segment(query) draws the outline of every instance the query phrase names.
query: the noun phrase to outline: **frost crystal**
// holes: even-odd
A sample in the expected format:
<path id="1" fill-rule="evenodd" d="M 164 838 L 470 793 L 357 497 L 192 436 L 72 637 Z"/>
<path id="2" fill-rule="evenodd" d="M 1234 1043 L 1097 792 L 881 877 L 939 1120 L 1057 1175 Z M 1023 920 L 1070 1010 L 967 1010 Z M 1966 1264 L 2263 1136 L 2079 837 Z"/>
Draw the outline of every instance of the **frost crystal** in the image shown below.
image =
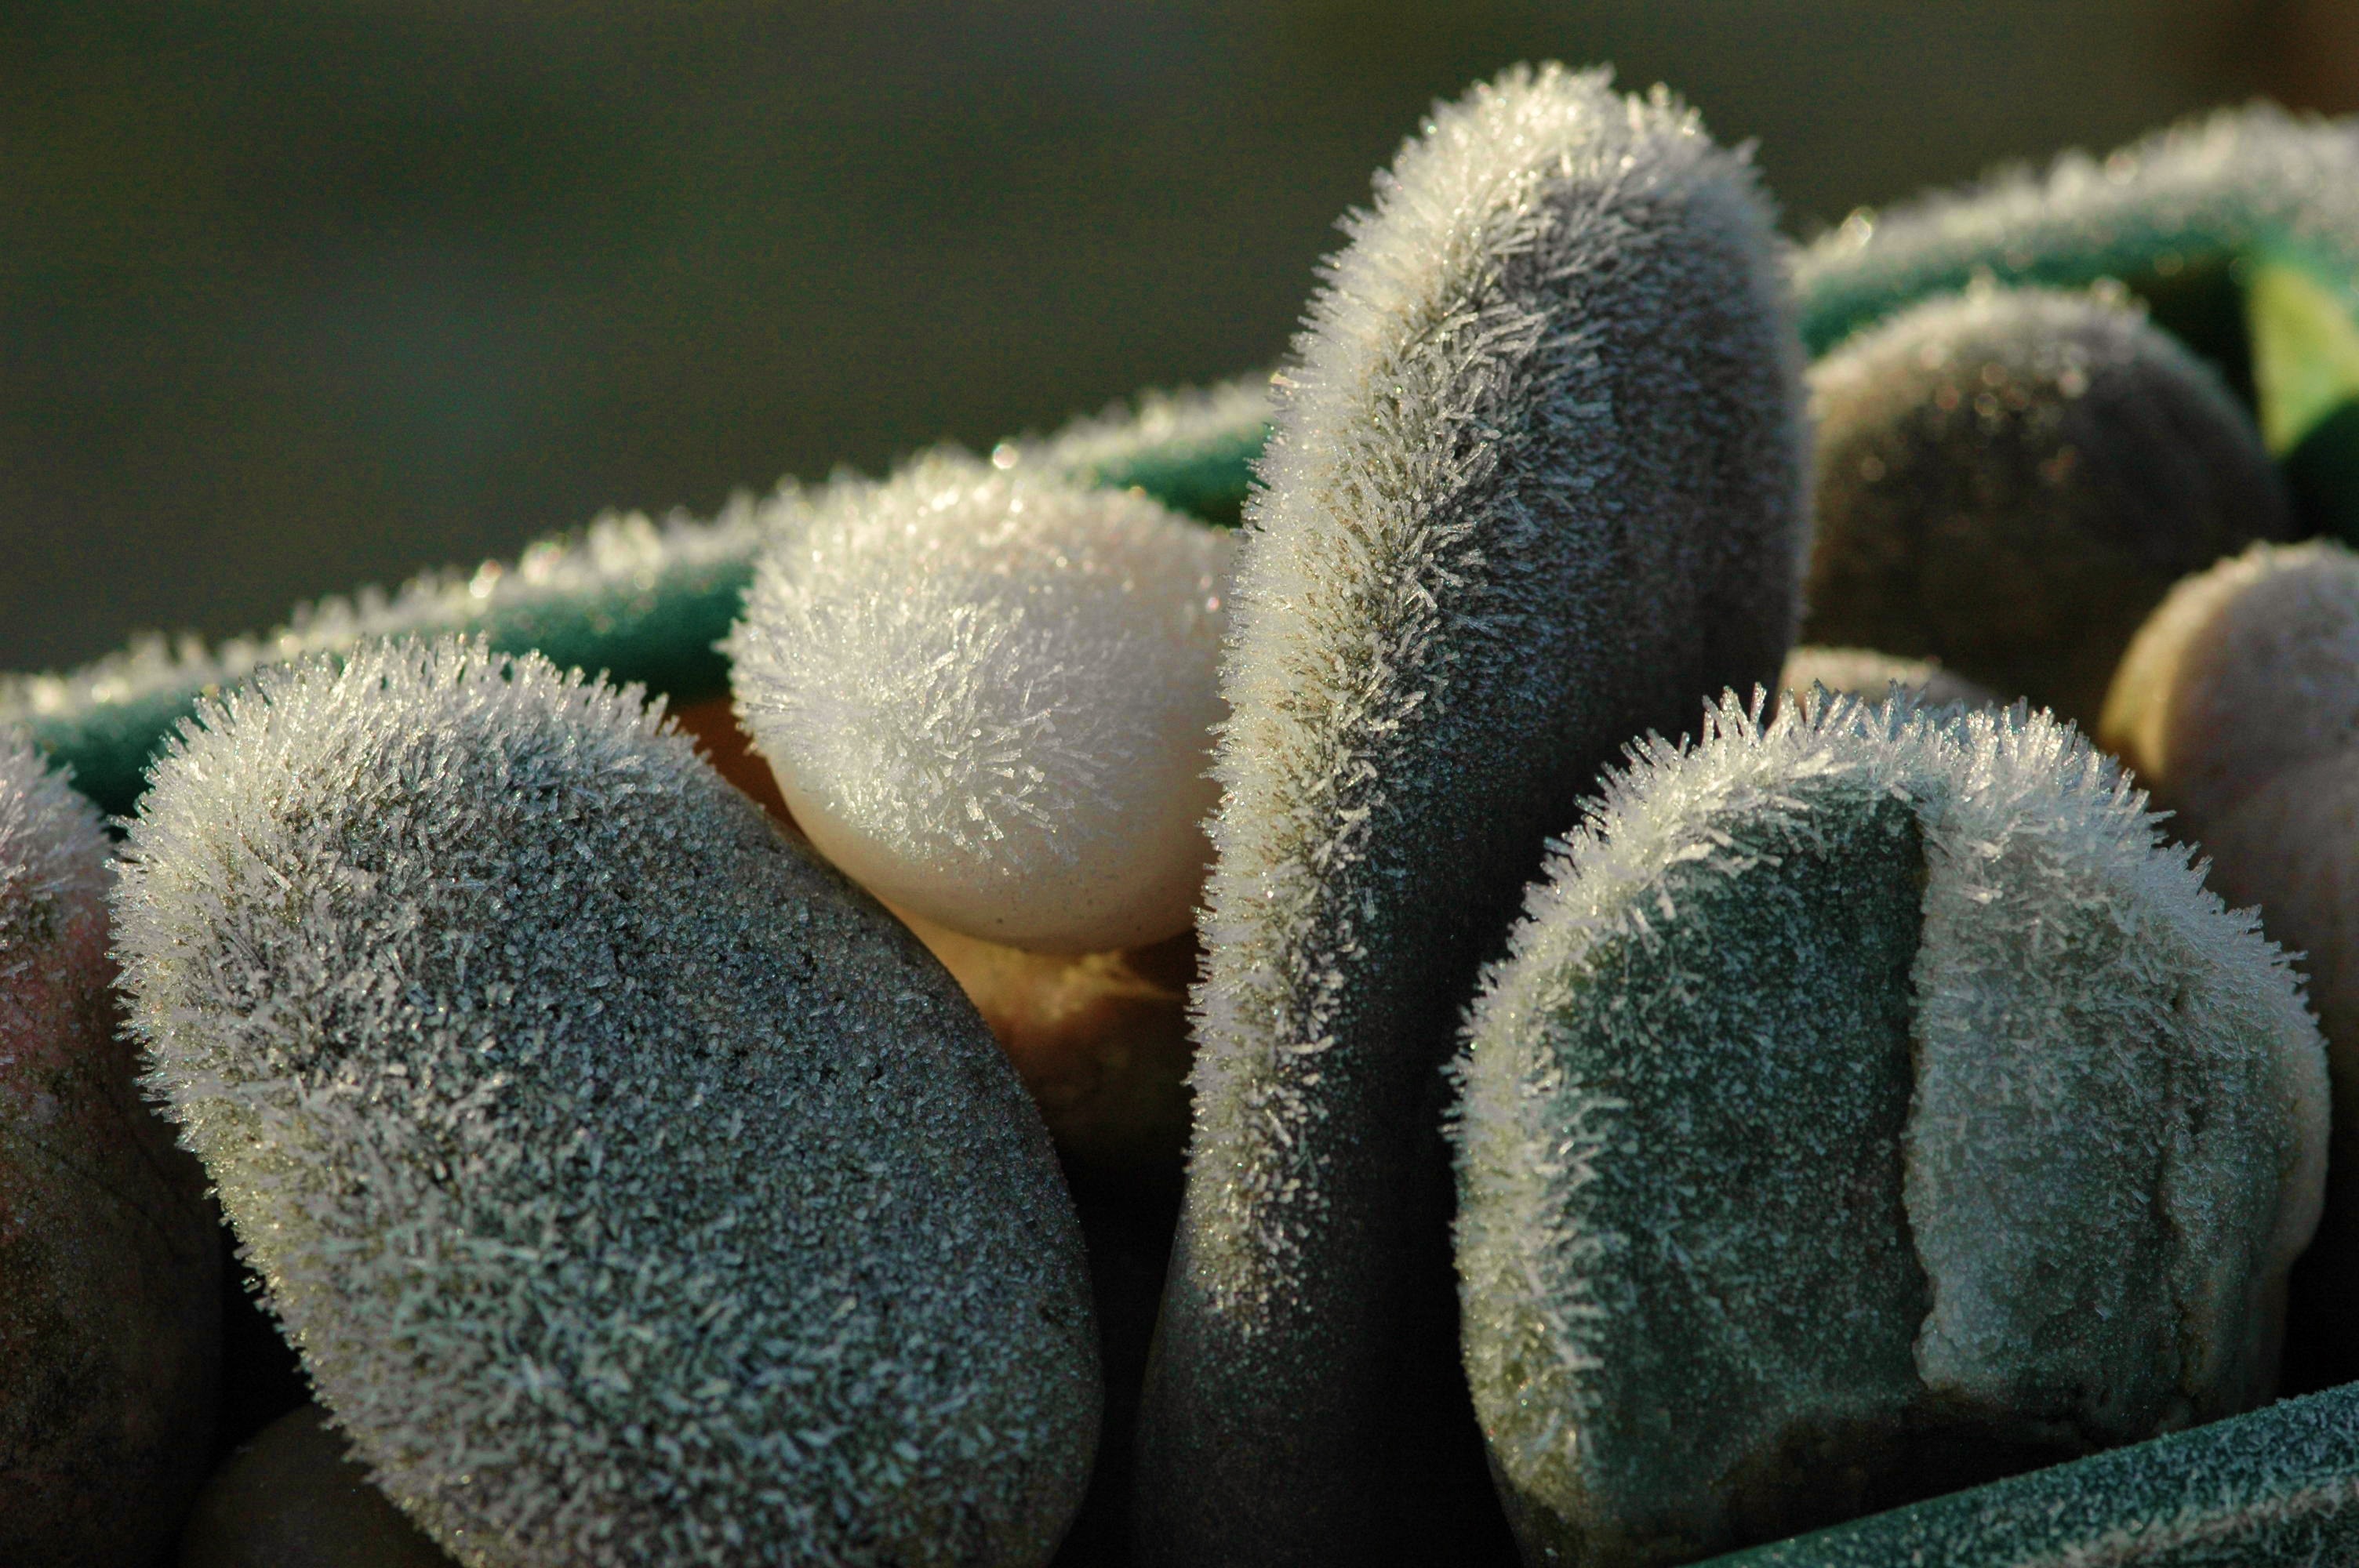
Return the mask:
<path id="1" fill-rule="evenodd" d="M 841 480 L 764 557 L 730 652 L 739 711 L 800 824 L 825 854 L 883 898 L 975 937 L 1032 949 L 1080 952 L 1138 946 L 1187 928 L 1209 853 L 1201 825 L 1217 797 L 1206 771 L 1212 726 L 1223 710 L 1214 676 L 1232 535 L 1193 524 L 1135 492 L 1084 489 L 938 453 L 886 483 Z"/>
<path id="2" fill-rule="evenodd" d="M 1773 679 L 1791 635 L 1807 470 L 1797 364 L 1779 260 L 1752 173 L 1668 95 L 1617 97 L 1605 76 L 1520 68 L 1441 108 L 1376 182 L 1375 210 L 1346 220 L 1351 244 L 1329 265 L 1288 373 L 1241 547 L 1217 773 L 1225 787 L 1207 895 L 1190 1181 L 1143 1429 L 1141 1549 L 1169 1563 L 1343 1560 L 1433 1491 L 1430 1475 L 1385 1477 L 1376 1454 L 1401 1426 L 1407 1448 L 1446 1446 L 1466 1423 L 1451 1357 L 1436 1090 L 1458 1011 L 1550 832 L 1571 821 L 1601 763 L 1637 732 L 1687 728 L 1708 692 Z M 1441 1519 L 1439 1552 L 1464 1528 Z"/>
<path id="3" fill-rule="evenodd" d="M 116 903 L 119 950 L 157 1081 L 209 1169 L 321 1395 L 388 1495 L 467 1565 L 1043 1563 L 1077 1503 L 1092 1454 L 1100 1390 L 1078 1230 L 1038 1119 L 970 1006 L 924 951 L 870 902 L 784 839 L 625 692 L 471 644 L 395 643 L 264 672 L 185 728 L 146 795 Z"/>
<path id="4" fill-rule="evenodd" d="M 2043 717 L 1819 698 L 1760 727 L 1728 698 L 1693 749 L 1649 741 L 1554 860 L 1471 1012 L 1461 1066 L 1459 1249 L 1467 1375 L 1531 1562 L 1664 1562 L 1790 1532 L 2059 1455 L 2143 1438 L 2260 1404 L 2273 1387 L 2287 1269 L 2315 1225 L 2324 1165 L 2325 1083 L 2319 1040 L 2279 953 L 2205 890 L 2186 852 L 2162 849 L 2142 795 L 2070 730 Z"/>
<path id="5" fill-rule="evenodd" d="M 2011 172 L 1964 191 L 1921 197 L 1880 214 L 1858 213 L 1797 257 L 1794 283 L 1809 311 L 1807 336 L 1821 351 L 1851 330 L 1919 296 L 1962 288 L 1981 273 L 2000 280 L 2074 285 L 2139 275 L 2190 290 L 2210 284 L 2239 254 L 2263 243 L 2295 247 L 2349 269 L 2359 256 L 2359 125 L 2301 119 L 2270 106 L 2256 106 L 2178 125 L 2101 158 L 2073 151 L 2039 174 Z"/>
<path id="6" fill-rule="evenodd" d="M 199 639 L 136 638 L 127 649 L 66 674 L 0 675 L 0 726 L 23 729 L 75 764 L 75 784 L 108 809 L 131 811 L 153 754 L 204 694 L 244 679 L 257 670 L 321 652 L 340 655 L 373 638 L 478 633 L 506 653 L 534 649 L 561 665 L 620 673 L 667 690 L 722 685 L 711 643 L 728 623 L 759 538 L 796 501 L 790 486 L 763 503 L 741 494 L 709 523 L 675 514 L 659 524 L 643 514 L 604 515 L 579 532 L 529 546 L 512 567 L 491 561 L 472 571 L 434 571 L 418 577 L 390 595 L 374 588 L 298 608 L 287 625 L 263 636 L 233 638 L 210 648 Z"/>
<path id="7" fill-rule="evenodd" d="M 2109 297 L 1984 287 L 1919 304 L 1851 341 L 1810 369 L 1818 427 L 1817 528 L 1806 591 L 1805 635 L 1814 641 L 1935 657 L 1970 680 L 2093 724 L 2120 650 L 2175 579 L 2258 537 L 2283 537 L 2291 526 L 2283 488 L 2251 422 L 2217 375 L 2131 306 Z"/>
<path id="8" fill-rule="evenodd" d="M 1234 523 L 1244 500 L 1251 460 L 1266 441 L 1269 380 L 1266 374 L 1244 377 L 1212 388 L 1144 393 L 1130 406 L 1117 405 L 1096 416 L 1079 418 L 1045 440 L 1001 443 L 990 455 L 995 467 L 1028 469 L 1078 483 L 1118 488 L 1138 486 L 1168 505 L 1210 521 Z"/>

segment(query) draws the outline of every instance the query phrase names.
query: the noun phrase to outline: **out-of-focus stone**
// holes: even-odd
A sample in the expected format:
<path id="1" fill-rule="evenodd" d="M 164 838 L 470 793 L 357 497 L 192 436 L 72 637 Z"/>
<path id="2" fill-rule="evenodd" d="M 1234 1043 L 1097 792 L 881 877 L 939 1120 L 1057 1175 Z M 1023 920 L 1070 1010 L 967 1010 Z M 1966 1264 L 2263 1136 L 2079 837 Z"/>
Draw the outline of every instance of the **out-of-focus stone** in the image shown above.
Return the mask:
<path id="1" fill-rule="evenodd" d="M 0 736 L 0 1562 L 11 1568 L 88 1568 L 148 1564 L 173 1536 L 199 1484 L 210 1445 L 218 1374 L 218 1238 L 201 1170 L 137 1093 L 134 1048 L 118 1035 L 108 947 L 108 849 L 95 812 L 24 742 Z"/>

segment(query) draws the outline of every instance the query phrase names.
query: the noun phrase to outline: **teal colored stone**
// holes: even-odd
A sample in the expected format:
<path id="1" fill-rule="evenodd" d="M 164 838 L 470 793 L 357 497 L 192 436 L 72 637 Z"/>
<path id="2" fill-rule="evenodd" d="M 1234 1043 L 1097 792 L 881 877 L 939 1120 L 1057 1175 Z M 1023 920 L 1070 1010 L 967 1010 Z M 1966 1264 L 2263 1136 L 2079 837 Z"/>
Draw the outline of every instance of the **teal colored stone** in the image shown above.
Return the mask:
<path id="1" fill-rule="evenodd" d="M 2255 1408 L 2272 1391 L 2288 1267 L 2316 1225 L 2328 1120 L 2322 1046 L 2279 952 L 2209 892 L 2111 764 L 2048 717 L 1818 698 L 1765 725 L 1726 700 L 1692 747 L 1647 741 L 1549 866 L 1470 1011 L 1461 1076 L 1458 1251 L 1465 1371 L 1527 1562 L 1588 1568 L 1670 1564 Z"/>
<path id="2" fill-rule="evenodd" d="M 1524 1296 L 1515 1322 L 1491 1327 L 1506 1340 L 1500 1373 L 1536 1401 L 1560 1397 L 1566 1420 L 1526 1430 L 1517 1441 L 1542 1471 L 1572 1457 L 1571 1429 L 1596 1465 L 1578 1485 L 1628 1529 L 1599 1530 L 1549 1509 L 1531 1490 L 1510 1494 L 1522 1538 L 1551 1542 L 1546 1562 L 1628 1561 L 1638 1550 L 1705 1552 L 1724 1530 L 1773 1534 L 1857 1512 L 1875 1490 L 1876 1456 L 1903 1457 L 1903 1424 L 1921 1397 L 1910 1349 L 1930 1299 L 1902 1208 L 1900 1137 L 1910 1102 L 1911 964 L 1919 946 L 1923 843 L 1908 804 L 1840 784 L 1798 789 L 1806 816 L 1719 823 L 1745 871 L 1691 860 L 1662 877 L 1649 917 L 1601 941 L 1547 994 L 1515 1000 L 1549 1018 L 1548 1061 L 1527 1060 L 1510 1145 L 1538 1166 L 1568 1166 L 1568 1201 L 1545 1215 L 1520 1206 L 1465 1221 L 1544 1227 L 1577 1287 L 1555 1303 Z M 1706 1500 L 1731 1468 L 1752 1468 L 1754 1485 L 1725 1503 Z M 1777 1496 L 1791 1471 L 1819 1476 L 1799 1503 Z M 1555 1377 L 1563 1346 L 1573 1344 L 1592 1377 Z M 1745 1334 L 1730 1332 L 1733 1306 L 1749 1318 Z"/>

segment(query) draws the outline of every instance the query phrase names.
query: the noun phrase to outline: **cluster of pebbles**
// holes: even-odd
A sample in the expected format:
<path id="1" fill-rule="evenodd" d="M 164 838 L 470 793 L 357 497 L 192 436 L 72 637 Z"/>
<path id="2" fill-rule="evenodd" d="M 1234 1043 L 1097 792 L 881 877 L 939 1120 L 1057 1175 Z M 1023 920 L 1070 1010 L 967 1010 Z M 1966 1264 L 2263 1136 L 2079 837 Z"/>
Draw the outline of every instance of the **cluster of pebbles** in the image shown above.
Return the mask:
<path id="1" fill-rule="evenodd" d="M 1513 70 L 1436 111 L 1352 219 L 1270 401 L 1236 392 L 779 498 L 729 524 L 755 562 L 721 699 L 680 709 L 478 636 L 373 636 L 247 661 L 165 745 L 120 845 L 28 741 L 0 743 L 0 1561 L 16 1565 L 918 1563 L 1684 1563 L 2258 1409 L 2277 1395 L 2288 1323 L 2333 1323 L 2359 1273 L 2359 897 L 2343 855 L 2359 799 L 2359 568 L 2287 463 L 2286 376 L 2207 358 L 2102 268 L 2131 254 L 2125 188 L 2187 231 L 2222 192 L 2359 161 L 2342 132 L 2253 114 L 2113 166 L 1842 232 L 1794 265 L 1751 170 L 1675 101 L 1553 67 Z M 315 1393 L 205 1478 L 222 1346 L 216 1201 Z M 1150 485 L 1141 452 L 1237 458 L 1270 426 L 1239 531 L 1208 525 L 1220 486 Z M 2091 254 L 2090 277 L 1953 276 L 1993 236 Z M 1850 311 L 1860 328 L 1808 364 L 1803 329 Z"/>

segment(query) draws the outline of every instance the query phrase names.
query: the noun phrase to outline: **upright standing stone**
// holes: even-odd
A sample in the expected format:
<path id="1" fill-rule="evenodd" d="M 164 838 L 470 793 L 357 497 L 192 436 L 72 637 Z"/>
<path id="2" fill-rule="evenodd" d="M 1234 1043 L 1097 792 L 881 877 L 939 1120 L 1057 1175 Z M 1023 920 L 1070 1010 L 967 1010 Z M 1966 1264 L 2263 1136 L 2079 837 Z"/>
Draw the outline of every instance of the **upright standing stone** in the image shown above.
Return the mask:
<path id="1" fill-rule="evenodd" d="M 1598 74 L 1516 69 L 1437 113 L 1386 174 L 1311 305 L 1241 543 L 1223 687 L 1233 711 L 1215 760 L 1225 797 L 1214 825 L 1189 1189 L 1146 1400 L 1138 1541 L 1145 1562 L 1180 1565 L 1359 1562 L 1372 1542 L 1423 1550 L 1411 1524 L 1458 1440 L 1475 1441 L 1454 1358 L 1438 1087 L 1457 1016 L 1552 832 L 1570 827 L 1601 765 L 1642 731 L 1687 730 L 1711 693 L 1774 680 L 1792 633 L 1807 470 L 1798 361 L 1770 222 L 1750 170 L 1666 94 L 1625 100 Z"/>

